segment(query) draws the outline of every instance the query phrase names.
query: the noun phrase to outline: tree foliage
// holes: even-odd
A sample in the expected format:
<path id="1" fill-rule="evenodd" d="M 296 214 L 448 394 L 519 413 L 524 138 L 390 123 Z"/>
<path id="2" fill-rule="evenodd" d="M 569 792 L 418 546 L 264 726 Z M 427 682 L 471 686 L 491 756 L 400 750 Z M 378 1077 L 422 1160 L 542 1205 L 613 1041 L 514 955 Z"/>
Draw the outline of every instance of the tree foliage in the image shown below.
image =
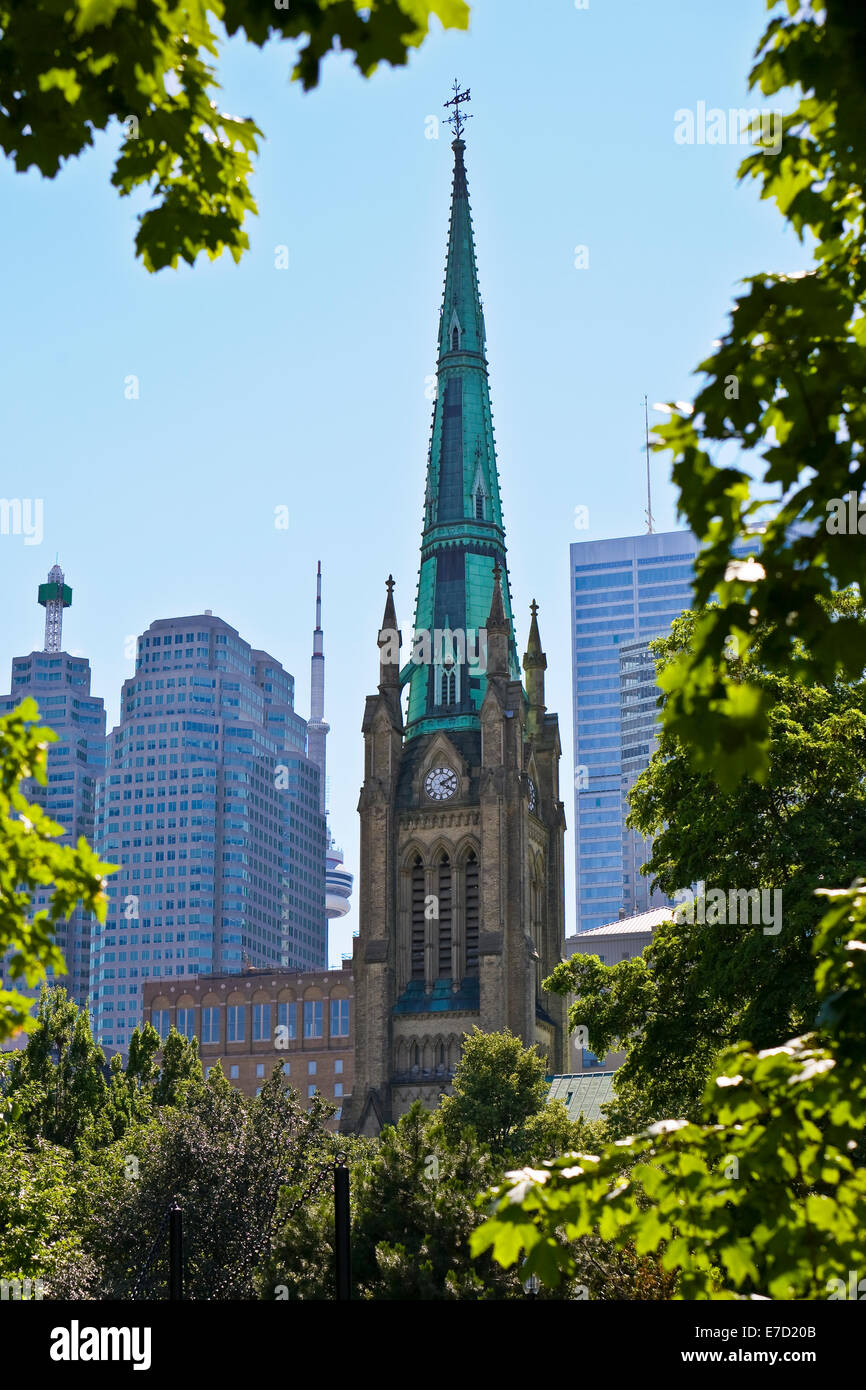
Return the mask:
<path id="1" fill-rule="evenodd" d="M 708 1299 L 758 1296 L 779 1299 L 825 1299 L 866 1261 L 866 1170 L 861 1163 L 866 1111 L 866 885 L 862 879 L 849 890 L 820 890 L 831 902 L 815 940 L 816 990 L 822 1005 L 819 1029 L 760 1052 L 743 1043 L 726 1050 L 707 1088 L 701 1123 L 663 1119 L 641 1134 L 604 1147 L 598 1155 L 569 1153 L 536 1169 L 512 1175 L 491 1194 L 494 1212 L 472 1238 L 473 1253 L 493 1256 L 508 1269 L 525 1253 L 528 1267 L 553 1286 L 574 1274 L 570 1243 L 590 1234 L 659 1258 L 664 1268 L 678 1275 L 678 1297 Z"/>
<path id="2" fill-rule="evenodd" d="M 386 1126 L 377 1143 L 355 1153 L 351 1162 L 353 1297 L 369 1300 L 478 1300 L 523 1295 L 519 1279 L 488 1262 L 478 1269 L 468 1257 L 468 1237 L 480 1220 L 474 1202 L 477 1191 L 498 1172 L 495 1162 L 468 1136 L 461 1136 L 454 1148 L 447 1143 L 437 1118 L 416 1102 L 395 1126 Z M 285 1221 L 273 1259 L 261 1282 L 267 1296 L 274 1297 L 273 1289 L 286 1288 L 288 1298 L 332 1298 L 333 1199 L 323 1190 L 316 1208 L 298 1220 L 294 1213 Z M 295 1195 L 289 1188 L 283 1200 L 291 1208 Z"/>
<path id="3" fill-rule="evenodd" d="M 465 1035 L 461 1060 L 452 1084 L 453 1094 L 442 1099 L 439 1114 L 446 1138 L 452 1143 L 458 1143 L 462 1134 L 471 1131 L 482 1148 L 489 1151 L 495 1161 L 518 1161 L 527 1155 L 544 1156 L 557 1151 L 572 1137 L 572 1126 L 562 1101 L 547 1104 L 548 1085 L 545 1079 L 545 1061 L 534 1048 L 525 1048 L 521 1039 L 509 1032 L 484 1033 L 475 1026 L 471 1034 Z"/>
<path id="4" fill-rule="evenodd" d="M 720 605 L 703 611 L 692 642 L 665 674 L 665 722 L 690 749 L 693 761 L 723 786 L 732 787 L 745 772 L 759 781 L 768 777 L 769 714 L 777 694 L 770 686 L 734 679 L 728 655 L 733 637 L 742 653 L 765 623 L 764 663 L 804 682 L 830 684 L 836 672 L 858 680 L 866 662 L 866 630 L 855 616 L 834 616 L 825 604 L 832 591 L 862 579 L 861 536 L 836 532 L 828 524 L 832 500 L 860 494 L 866 480 L 866 317 L 866 12 L 860 0 L 768 0 L 772 16 L 758 48 L 749 84 L 782 105 L 780 140 L 751 154 L 740 166 L 740 177 L 756 179 L 762 198 L 772 199 L 795 234 L 813 245 L 815 267 L 805 274 L 763 273 L 746 279 L 719 349 L 698 366 L 706 379 L 689 415 L 679 413 L 658 431 L 663 449 L 672 450 L 680 513 L 704 543 L 697 562 L 696 599 L 699 606 L 718 594 Z M 730 444 L 754 453 L 757 487 L 746 470 L 713 457 L 721 446 Z M 755 539 L 757 563 L 744 568 L 733 549 L 759 520 L 764 533 Z M 768 489 L 782 500 L 769 516 L 764 502 Z"/>
<path id="5" fill-rule="evenodd" d="M 17 1130 L 7 1125 L 0 1125 L 0 1278 L 50 1280 L 59 1265 L 78 1259 L 81 1242 L 74 1218 L 74 1204 L 76 1184 L 76 1164 L 69 1151 L 39 1140 L 32 1144 Z"/>
<path id="6" fill-rule="evenodd" d="M 761 654 L 771 634 L 765 629 L 733 668 L 733 679 L 770 693 L 768 775 L 760 786 L 745 779 L 727 791 L 715 787 L 709 774 L 692 768 L 688 748 L 671 728 L 662 728 L 657 752 L 631 791 L 629 824 L 654 840 L 645 872 L 670 896 L 696 882 L 724 891 L 762 889 L 779 919 L 770 924 L 712 920 L 712 913 L 690 913 L 660 925 L 642 956 L 605 967 L 596 956 L 577 955 L 558 967 L 547 987 L 576 997 L 570 1012 L 572 1026 L 585 1025 L 591 1047 L 600 1055 L 622 1042 L 628 1055 L 614 1081 L 616 1099 L 607 1110 L 618 1135 L 668 1115 L 696 1119 L 714 1059 L 723 1046 L 745 1039 L 761 1049 L 813 1026 L 817 1008 L 811 947 L 822 911 L 815 889 L 866 875 L 866 792 L 861 771 L 866 761 L 866 680 L 809 685 L 765 669 Z M 674 622 L 670 636 L 655 643 L 663 672 L 688 648 L 702 615 L 689 613 Z M 831 605 L 837 612 L 856 614 L 859 605 L 840 595 Z"/>
<path id="7" fill-rule="evenodd" d="M 48 1284 L 51 1297 L 96 1299 L 162 1296 L 167 1285 L 166 1213 L 175 1198 L 184 1212 L 185 1296 L 190 1299 L 249 1299 L 255 1297 L 253 1282 L 257 1268 L 271 1253 L 279 1194 L 284 1185 L 296 1182 L 320 1159 L 326 1160 L 334 1139 L 324 1128 L 334 1109 L 317 1096 L 308 1111 L 286 1085 L 278 1064 L 258 1097 L 250 1100 L 229 1084 L 217 1066 L 202 1086 L 186 1091 L 184 1103 L 159 1109 L 147 1121 L 131 1127 L 120 1140 L 94 1157 L 79 1187 L 75 1219 L 82 1249 L 75 1259 L 59 1264 Z"/>
<path id="8" fill-rule="evenodd" d="M 78 1008 L 61 987 L 42 990 L 34 1031 L 29 1036 L 26 1048 L 14 1055 L 5 1089 L 6 1094 L 19 1110 L 18 1129 L 31 1141 L 39 1140 L 77 1152 L 93 1139 L 95 1127 L 108 1099 L 108 1087 L 104 1076 L 105 1056 L 93 1041 L 87 1010 Z"/>
<path id="9" fill-rule="evenodd" d="M 224 113 L 216 103 L 220 27 L 261 47 L 272 38 L 290 41 L 295 56 L 291 76 L 308 91 L 318 84 L 323 59 L 330 51 L 349 51 L 365 78 L 381 63 L 402 64 L 426 36 L 433 15 L 446 27 L 467 28 L 469 11 L 463 0 L 294 0 L 282 7 L 249 0 L 46 0 L 37 7 L 28 0 L 0 0 L 0 143 L 19 171 L 36 167 L 48 178 L 94 142 L 94 133 L 114 126 L 123 134 L 111 181 L 123 197 L 143 188 L 152 195 L 153 205 L 140 216 L 135 249 L 149 271 L 193 261 L 202 250 L 213 259 L 227 249 L 237 262 L 249 243 L 243 224 L 247 213 L 256 211 L 249 183 L 261 133 L 254 120 Z"/>
<path id="10" fill-rule="evenodd" d="M 508 1033 L 492 1035 L 467 1035 L 465 1051 L 455 1077 L 455 1105 L 430 1114 L 417 1102 L 375 1141 L 353 1140 L 347 1159 L 351 1172 L 353 1296 L 367 1300 L 484 1301 L 526 1297 L 524 1271 L 505 1270 L 491 1260 L 472 1261 L 469 1240 L 484 1218 L 478 1203 L 479 1190 L 501 1178 L 515 1153 L 538 1162 L 587 1131 L 571 1124 L 562 1105 L 546 1105 L 546 1086 L 538 1084 L 538 1055 Z M 333 1205 L 330 1189 L 299 1205 L 299 1190 L 285 1189 L 282 1199 L 282 1224 L 273 1255 L 257 1280 L 264 1298 L 321 1299 L 333 1297 Z M 573 1276 L 555 1292 L 542 1292 L 541 1297 L 667 1299 L 674 1282 L 655 1261 L 589 1236 L 573 1250 Z M 485 1098 L 485 1087 L 493 1088 L 489 1103 Z"/>
<path id="11" fill-rule="evenodd" d="M 103 922 L 107 904 L 103 878 L 114 867 L 100 862 L 82 836 L 75 848 L 55 843 L 65 831 L 36 804 L 28 801 L 19 787 L 22 779 L 32 779 L 44 787 L 47 783 L 47 748 L 58 736 L 51 730 L 38 724 L 38 707 L 30 697 L 0 720 L 0 959 L 9 951 L 9 979 L 24 980 L 30 989 L 47 979 L 49 970 L 58 975 L 65 974 L 65 959 L 54 939 L 57 924 L 70 915 L 78 902 Z M 35 1026 L 30 1011 L 33 1001 L 19 990 L 0 988 L 0 1041 Z M 34 911 L 36 893 L 52 890 L 48 906 Z"/>

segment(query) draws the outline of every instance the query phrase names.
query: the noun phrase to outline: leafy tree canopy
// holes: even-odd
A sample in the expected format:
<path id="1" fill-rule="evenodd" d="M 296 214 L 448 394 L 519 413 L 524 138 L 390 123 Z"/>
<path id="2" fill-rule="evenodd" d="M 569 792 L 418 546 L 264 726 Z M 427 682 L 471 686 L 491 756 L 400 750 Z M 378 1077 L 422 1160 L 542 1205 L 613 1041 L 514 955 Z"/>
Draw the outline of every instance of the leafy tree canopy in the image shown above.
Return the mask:
<path id="1" fill-rule="evenodd" d="M 663 449 L 672 450 L 680 513 L 704 543 L 697 562 L 696 603 L 720 596 L 720 606 L 703 611 L 692 643 L 664 675 L 666 725 L 690 747 L 695 766 L 710 771 L 720 785 L 733 786 L 745 772 L 759 781 L 769 775 L 769 713 L 777 694 L 770 686 L 734 679 L 728 654 L 734 637 L 741 655 L 764 622 L 770 635 L 763 643 L 763 662 L 804 682 L 829 684 L 836 672 L 858 679 L 866 663 L 866 630 L 855 616 L 835 617 L 821 600 L 862 577 L 862 542 L 858 522 L 839 531 L 833 502 L 854 493 L 854 509 L 866 479 L 866 198 L 866 10 L 860 0 L 768 0 L 771 19 L 759 44 L 749 83 L 779 110 L 779 137 L 745 159 L 739 177 L 756 179 L 763 198 L 772 199 L 791 228 L 814 248 L 814 268 L 801 276 L 769 271 L 746 279 L 719 349 L 697 369 L 706 377 L 691 414 L 678 413 L 658 431 Z M 714 457 L 727 443 L 754 452 L 757 487 L 746 470 Z M 734 557 L 733 550 L 759 521 L 763 527 L 751 566 Z M 761 497 L 782 498 L 770 516 Z"/>
<path id="2" fill-rule="evenodd" d="M 0 0 L 0 144 L 20 172 L 34 167 L 53 178 L 63 163 L 93 144 L 94 132 L 115 125 L 123 137 L 111 181 L 123 197 L 142 187 L 151 193 L 154 204 L 140 217 L 135 249 L 149 271 L 193 261 L 202 250 L 213 259 L 227 249 L 237 262 L 249 243 L 243 224 L 246 214 L 257 210 L 248 184 L 262 132 L 251 117 L 239 118 L 221 111 L 216 101 L 220 26 L 230 36 L 240 33 L 260 48 L 273 37 L 294 43 L 293 77 L 308 91 L 318 84 L 322 59 L 333 50 L 350 51 L 361 74 L 368 77 L 382 61 L 399 66 L 424 39 L 433 15 L 446 27 L 467 28 L 469 11 L 463 0 L 289 0 L 268 4 L 257 0 L 45 0 L 36 7 L 30 0 Z"/>
<path id="3" fill-rule="evenodd" d="M 732 662 L 732 679 L 770 693 L 768 775 L 760 786 L 744 778 L 727 792 L 716 788 L 709 774 L 693 769 L 687 748 L 671 727 L 662 728 L 657 752 L 630 794 L 630 824 L 654 840 L 646 871 L 670 897 L 694 883 L 721 890 L 728 906 L 731 892 L 763 890 L 772 921 L 757 922 L 754 902 L 740 920 L 716 920 L 712 903 L 661 925 L 642 957 L 605 967 L 596 956 L 577 955 L 558 967 L 547 986 L 575 997 L 570 1022 L 588 1027 L 590 1046 L 601 1055 L 622 1040 L 628 1057 L 615 1079 L 616 1098 L 608 1112 L 618 1134 L 666 1116 L 696 1118 L 715 1056 L 721 1048 L 744 1038 L 764 1048 L 814 1025 L 817 1007 L 811 946 L 822 911 L 815 889 L 866 874 L 866 680 L 809 685 L 765 669 L 762 650 L 773 635 L 765 627 L 742 659 Z M 703 615 L 689 613 L 674 622 L 670 636 L 655 643 L 663 673 L 689 646 Z M 838 595 L 831 607 L 847 617 L 861 611 L 849 596 Z"/>
<path id="4" fill-rule="evenodd" d="M 471 1130 L 482 1148 L 488 1150 L 495 1160 L 519 1160 L 528 1153 L 538 1156 L 556 1151 L 571 1135 L 571 1124 L 562 1101 L 547 1105 L 548 1084 L 545 1079 L 545 1061 L 534 1048 L 525 1048 L 520 1038 L 507 1031 L 499 1033 L 482 1033 L 477 1027 L 465 1037 L 460 1063 L 453 1079 L 453 1095 L 444 1097 L 440 1105 L 439 1116 L 447 1139 L 454 1144 L 464 1132 Z"/>
<path id="5" fill-rule="evenodd" d="M 54 939 L 57 924 L 69 916 L 79 901 L 102 922 L 108 909 L 103 877 L 114 867 L 100 862 L 82 836 L 76 848 L 55 843 L 64 832 L 37 804 L 29 802 L 19 787 L 24 778 L 47 786 L 47 748 L 58 737 L 52 730 L 38 725 L 38 707 L 30 697 L 0 720 L 0 959 L 10 951 L 8 971 L 11 981 L 23 979 L 30 988 L 47 979 L 49 969 L 56 975 L 65 974 L 65 960 Z M 36 1026 L 30 1014 L 33 1001 L 19 990 L 4 989 L 0 980 L 0 1041 Z M 34 895 L 51 888 L 50 905 L 35 912 Z"/>
<path id="6" fill-rule="evenodd" d="M 300 1182 L 319 1161 L 327 1162 L 335 1139 L 324 1128 L 334 1108 L 318 1096 L 307 1111 L 286 1084 L 278 1064 L 257 1098 L 244 1097 L 215 1066 L 205 1083 L 187 1091 L 184 1104 L 157 1109 L 147 1120 L 132 1126 L 117 1143 L 93 1155 L 80 1171 L 73 1220 L 81 1248 L 74 1258 L 57 1262 L 48 1286 L 51 1297 L 97 1299 L 160 1296 L 167 1283 L 166 1212 L 176 1198 L 184 1211 L 186 1296 L 192 1299 L 246 1299 L 254 1297 L 253 1276 L 272 1251 L 278 1199 L 283 1186 Z"/>
<path id="7" fill-rule="evenodd" d="M 552 1286 L 574 1275 L 572 1243 L 590 1234 L 659 1258 L 664 1268 L 678 1275 L 677 1297 L 711 1299 L 756 1296 L 783 1299 L 845 1298 L 849 1271 L 862 1269 L 866 1255 L 866 1170 L 862 1163 L 866 1108 L 866 885 L 862 879 L 849 890 L 820 890 L 832 903 L 815 938 L 816 990 L 822 1004 L 819 1029 L 760 1052 L 743 1043 L 726 1051 L 707 1088 L 700 1122 L 664 1118 L 641 1134 L 603 1147 L 598 1154 L 569 1153 L 536 1169 L 513 1174 L 492 1194 L 493 1214 L 471 1237 L 472 1251 L 510 1268 L 524 1254 L 527 1267 Z"/>

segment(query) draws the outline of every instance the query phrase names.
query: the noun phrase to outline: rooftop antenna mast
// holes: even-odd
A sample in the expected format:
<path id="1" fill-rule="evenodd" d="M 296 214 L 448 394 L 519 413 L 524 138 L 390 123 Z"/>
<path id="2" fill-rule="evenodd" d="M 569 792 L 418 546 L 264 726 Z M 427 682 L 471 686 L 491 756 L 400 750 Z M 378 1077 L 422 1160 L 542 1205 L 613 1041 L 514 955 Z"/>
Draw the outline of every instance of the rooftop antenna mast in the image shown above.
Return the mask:
<path id="1" fill-rule="evenodd" d="M 646 516 L 647 520 L 647 532 L 652 535 L 654 531 L 654 520 L 652 512 L 651 499 L 650 449 L 649 443 L 648 412 L 647 398 L 646 393 L 644 398 L 645 416 L 645 440 L 646 462 L 647 502 Z"/>

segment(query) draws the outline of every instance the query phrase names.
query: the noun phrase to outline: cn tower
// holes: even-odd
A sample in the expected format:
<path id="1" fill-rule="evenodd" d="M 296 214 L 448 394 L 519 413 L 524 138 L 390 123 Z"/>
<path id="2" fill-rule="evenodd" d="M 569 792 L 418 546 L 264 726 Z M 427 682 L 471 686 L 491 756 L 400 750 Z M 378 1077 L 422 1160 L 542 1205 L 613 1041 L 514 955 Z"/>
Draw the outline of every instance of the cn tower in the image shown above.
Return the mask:
<path id="1" fill-rule="evenodd" d="M 313 635 L 313 651 L 311 661 L 311 683 L 310 716 L 307 727 L 308 757 L 320 767 L 320 812 L 327 817 L 326 790 L 326 742 L 329 726 L 324 717 L 324 668 L 323 631 L 321 621 L 321 561 L 317 566 L 316 623 Z M 343 852 L 337 846 L 328 828 L 328 843 L 326 853 L 326 915 L 328 920 L 341 917 L 348 913 L 353 885 L 353 875 L 343 867 Z"/>

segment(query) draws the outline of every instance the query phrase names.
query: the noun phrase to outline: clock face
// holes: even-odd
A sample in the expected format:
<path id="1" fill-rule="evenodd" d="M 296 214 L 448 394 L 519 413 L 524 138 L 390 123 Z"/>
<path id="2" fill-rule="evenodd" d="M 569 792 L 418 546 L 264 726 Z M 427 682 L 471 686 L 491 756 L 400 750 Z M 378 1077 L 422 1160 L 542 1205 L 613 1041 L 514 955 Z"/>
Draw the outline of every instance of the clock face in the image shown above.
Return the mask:
<path id="1" fill-rule="evenodd" d="M 534 781 L 530 777 L 529 782 L 529 810 L 534 813 L 536 808 L 537 800 L 537 796 L 536 787 Z"/>
<path id="2" fill-rule="evenodd" d="M 439 767 L 430 770 L 425 778 L 424 787 L 427 794 L 431 799 L 439 801 L 448 799 L 456 793 L 458 785 L 457 775 L 452 769 L 445 767 Z"/>

